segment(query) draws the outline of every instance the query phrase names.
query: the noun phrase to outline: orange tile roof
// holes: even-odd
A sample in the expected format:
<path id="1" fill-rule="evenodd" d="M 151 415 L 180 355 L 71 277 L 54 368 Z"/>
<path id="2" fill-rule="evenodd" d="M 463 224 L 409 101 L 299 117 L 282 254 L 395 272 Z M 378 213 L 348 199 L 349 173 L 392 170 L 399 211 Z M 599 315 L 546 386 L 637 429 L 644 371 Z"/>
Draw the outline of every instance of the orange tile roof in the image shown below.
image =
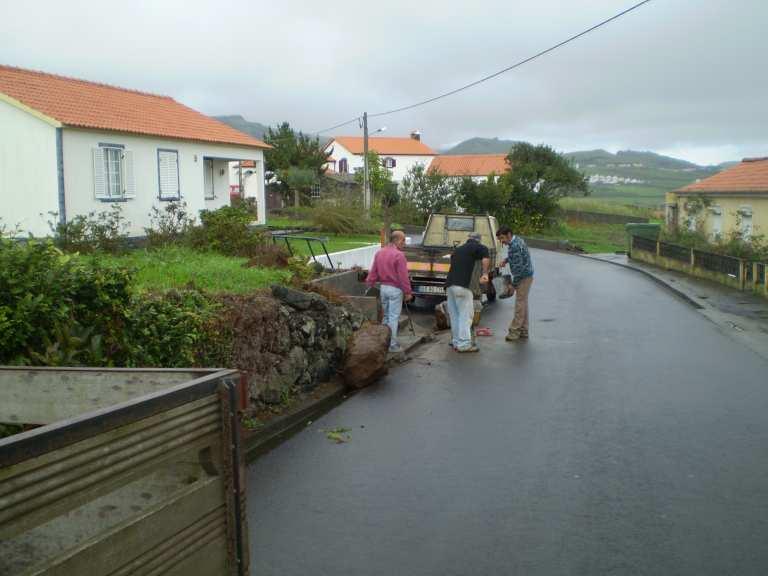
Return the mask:
<path id="1" fill-rule="evenodd" d="M 369 150 L 377 152 L 380 155 L 434 155 L 436 154 L 432 149 L 420 141 L 409 137 L 369 137 Z M 363 154 L 363 137 L 359 136 L 340 136 L 332 139 L 331 144 L 335 141 L 354 154 Z"/>
<path id="2" fill-rule="evenodd" d="M 156 95 L 47 73 L 0 65 L 0 92 L 34 110 L 67 126 L 159 136 L 176 139 L 210 142 L 264 148 L 270 147 L 261 141 L 179 103 L 167 96 Z"/>
<path id="3" fill-rule="evenodd" d="M 746 158 L 741 163 L 710 177 L 681 188 L 677 192 L 687 193 L 728 192 L 732 193 L 745 192 L 768 192 L 768 157 L 761 158 Z"/>
<path id="4" fill-rule="evenodd" d="M 487 176 L 493 173 L 499 175 L 507 171 L 510 166 L 506 163 L 506 154 L 478 154 L 474 155 L 444 155 L 436 156 L 430 165 L 429 171 L 437 171 L 448 176 Z"/>

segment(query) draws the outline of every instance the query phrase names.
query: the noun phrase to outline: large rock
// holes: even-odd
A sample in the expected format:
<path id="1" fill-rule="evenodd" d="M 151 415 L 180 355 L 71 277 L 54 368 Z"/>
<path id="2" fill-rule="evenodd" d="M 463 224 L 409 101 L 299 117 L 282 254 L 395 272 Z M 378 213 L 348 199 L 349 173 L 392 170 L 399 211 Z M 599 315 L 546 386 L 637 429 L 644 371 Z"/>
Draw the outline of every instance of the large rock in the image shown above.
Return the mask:
<path id="1" fill-rule="evenodd" d="M 342 375 L 347 386 L 358 389 L 368 386 L 387 373 L 387 357 L 391 336 L 389 328 L 383 325 L 375 324 L 367 324 L 353 334 L 349 345 Z"/>
<path id="2" fill-rule="evenodd" d="M 306 292 L 279 285 L 273 285 L 271 288 L 272 295 L 278 300 L 287 305 L 297 310 L 306 311 L 311 309 L 321 311 L 327 310 L 330 306 L 327 300 L 318 294 L 311 292 Z"/>

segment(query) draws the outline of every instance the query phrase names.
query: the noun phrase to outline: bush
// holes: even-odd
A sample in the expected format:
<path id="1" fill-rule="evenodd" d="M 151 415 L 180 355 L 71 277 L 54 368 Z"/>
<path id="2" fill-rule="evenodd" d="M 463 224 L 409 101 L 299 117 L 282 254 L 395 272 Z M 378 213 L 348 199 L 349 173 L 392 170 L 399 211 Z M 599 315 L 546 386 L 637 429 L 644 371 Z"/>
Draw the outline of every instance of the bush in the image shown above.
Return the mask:
<path id="1" fill-rule="evenodd" d="M 253 257 L 266 243 L 266 236 L 261 232 L 250 227 L 254 218 L 245 203 L 237 206 L 226 206 L 213 211 L 204 210 L 200 213 L 201 225 L 194 228 L 190 231 L 190 242 L 193 248 L 203 251 L 210 250 L 229 256 Z"/>
<path id="2" fill-rule="evenodd" d="M 102 362 L 102 356 L 119 363 L 123 348 L 123 331 L 127 310 L 131 295 L 131 274 L 124 269 L 104 267 L 96 261 L 65 255 L 49 241 L 42 242 L 34 240 L 22 244 L 0 239 L 0 363 L 21 364 L 39 364 L 51 361 L 63 362 L 65 358 L 78 363 L 88 365 Z"/>
<path id="3" fill-rule="evenodd" d="M 115 254 L 125 249 L 126 245 L 128 224 L 123 216 L 120 204 L 112 204 L 110 211 L 90 212 L 87 216 L 79 215 L 65 223 L 49 221 L 55 245 L 66 252 L 90 253 L 100 251 Z M 56 213 L 50 213 L 52 217 L 57 217 Z"/>
<path id="4" fill-rule="evenodd" d="M 272 244 L 268 244 L 261 247 L 250 259 L 245 265 L 248 267 L 274 267 L 284 268 L 289 266 L 291 255 L 284 247 Z"/>
<path id="5" fill-rule="evenodd" d="M 171 290 L 165 293 L 144 295 L 136 298 L 132 303 L 125 336 L 129 344 L 126 361 L 128 366 L 177 367 L 202 366 L 224 366 L 231 343 L 231 337 L 219 324 L 217 319 L 221 308 L 212 298 L 197 290 Z"/>
<path id="6" fill-rule="evenodd" d="M 154 206 L 150 213 L 150 228 L 144 228 L 148 247 L 155 248 L 163 247 L 175 244 L 183 244 L 188 240 L 188 236 L 194 225 L 194 218 L 188 213 L 186 202 L 170 202 L 164 206 L 163 211 Z"/>

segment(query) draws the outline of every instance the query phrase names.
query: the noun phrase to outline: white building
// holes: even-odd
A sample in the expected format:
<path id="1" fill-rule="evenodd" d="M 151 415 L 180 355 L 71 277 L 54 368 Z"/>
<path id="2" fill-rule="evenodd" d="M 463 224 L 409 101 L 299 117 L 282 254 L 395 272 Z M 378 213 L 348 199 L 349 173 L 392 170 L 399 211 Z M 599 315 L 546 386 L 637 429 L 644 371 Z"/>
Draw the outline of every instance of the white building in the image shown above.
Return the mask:
<path id="1" fill-rule="evenodd" d="M 130 225 L 129 234 L 141 235 L 148 224 L 152 207 L 162 208 L 168 201 L 184 201 L 192 215 L 204 209 L 215 209 L 230 203 L 230 161 L 251 161 L 255 185 L 245 187 L 246 195 L 256 198 L 261 223 L 265 223 L 264 165 L 263 154 L 266 144 L 166 97 L 19 68 L 0 65 L 0 224 L 39 236 L 50 235 L 50 213 L 56 213 L 59 221 L 65 222 L 77 215 L 106 211 L 117 201 Z"/>
<path id="2" fill-rule="evenodd" d="M 431 148 L 421 142 L 419 133 L 413 132 L 410 137 L 369 137 L 369 151 L 373 151 L 378 154 L 383 164 L 391 171 L 393 181 L 400 182 L 408 171 L 415 165 L 420 164 L 427 169 L 436 154 Z M 362 170 L 364 165 L 363 152 L 363 136 L 340 136 L 332 138 L 325 146 L 325 151 L 331 154 L 331 161 L 328 166 L 329 171 L 341 174 L 352 174 L 358 170 Z"/>

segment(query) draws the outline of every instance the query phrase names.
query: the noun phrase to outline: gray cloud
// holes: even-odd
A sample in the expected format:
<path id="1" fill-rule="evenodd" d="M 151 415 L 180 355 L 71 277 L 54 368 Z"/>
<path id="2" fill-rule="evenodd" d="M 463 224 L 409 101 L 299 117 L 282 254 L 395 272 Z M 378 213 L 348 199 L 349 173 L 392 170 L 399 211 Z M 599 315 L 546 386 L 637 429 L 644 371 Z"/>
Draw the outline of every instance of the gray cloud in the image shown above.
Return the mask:
<path id="1" fill-rule="evenodd" d="M 368 111 L 375 112 L 407 104 L 466 83 L 538 51 L 630 5 L 631 0 L 567 0 L 450 2 L 391 0 L 387 3 L 337 2 L 163 1 L 107 4 L 81 0 L 62 2 L 0 0 L 0 62 L 86 78 L 166 94 L 210 114 L 238 113 L 265 124 L 286 120 L 305 130 L 319 129 Z M 471 136 L 494 136 L 550 143 L 565 150 L 593 147 L 667 150 L 704 163 L 768 153 L 768 108 L 764 105 L 768 82 L 763 66 L 768 49 L 768 3 L 761 0 L 655 0 L 634 13 L 558 51 L 474 89 L 423 108 L 372 121 L 372 127 L 387 125 L 390 135 L 420 128 L 427 142 L 438 148 Z"/>

